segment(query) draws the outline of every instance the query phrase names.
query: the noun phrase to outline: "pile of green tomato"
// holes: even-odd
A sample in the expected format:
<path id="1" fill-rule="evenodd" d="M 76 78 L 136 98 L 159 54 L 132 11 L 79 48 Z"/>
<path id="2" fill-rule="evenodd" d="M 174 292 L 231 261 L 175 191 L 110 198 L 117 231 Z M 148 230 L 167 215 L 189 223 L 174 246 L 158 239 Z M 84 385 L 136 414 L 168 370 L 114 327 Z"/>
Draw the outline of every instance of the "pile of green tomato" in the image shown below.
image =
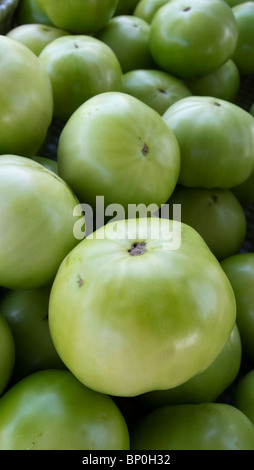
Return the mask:
<path id="1" fill-rule="evenodd" d="M 0 450 L 97 450 L 101 451 L 254 450 L 254 53 L 254 1 L 219 0 L 63 0 L 18 0 L 12 18 L 12 26 L 0 34 L 0 427 Z"/>

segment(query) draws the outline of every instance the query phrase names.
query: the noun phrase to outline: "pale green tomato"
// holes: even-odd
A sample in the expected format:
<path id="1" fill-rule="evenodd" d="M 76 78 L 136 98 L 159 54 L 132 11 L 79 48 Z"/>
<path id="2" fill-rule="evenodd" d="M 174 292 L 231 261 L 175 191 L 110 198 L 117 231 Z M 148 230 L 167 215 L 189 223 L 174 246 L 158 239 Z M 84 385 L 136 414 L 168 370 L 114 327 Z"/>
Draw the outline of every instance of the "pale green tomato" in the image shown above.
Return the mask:
<path id="1" fill-rule="evenodd" d="M 128 72 L 123 75 L 123 91 L 139 99 L 157 111 L 161 115 L 175 102 L 182 98 L 193 95 L 184 83 L 177 78 L 161 70 L 151 70 L 137 69 Z"/>
<path id="2" fill-rule="evenodd" d="M 164 113 L 163 118 L 176 137 L 181 151 L 181 169 L 179 179 L 179 183 L 185 186 L 209 188 L 224 188 L 229 189 L 245 181 L 249 176 L 254 166 L 254 117 L 242 108 L 235 104 L 221 99 L 208 96 L 191 96 L 180 100 L 175 103 Z"/>
<path id="3" fill-rule="evenodd" d="M 131 434 L 131 448 L 134 450 L 254 450 L 254 427 L 252 423 L 245 414 L 235 407 L 229 404 L 219 403 L 203 403 L 201 404 L 186 404 L 159 408 L 149 413 L 144 419 L 140 421 L 135 430 Z"/>
<path id="4" fill-rule="evenodd" d="M 63 30 L 50 26 L 42 24 L 24 24 L 15 27 L 8 32 L 7 36 L 25 45 L 38 57 L 40 53 L 44 48 L 44 47 L 58 37 L 60 37 L 70 34 Z"/>
<path id="5" fill-rule="evenodd" d="M 236 19 L 238 30 L 238 38 L 235 50 L 232 56 L 232 58 L 236 64 L 242 76 L 243 75 L 249 75 L 254 73 L 254 2 L 250 1 L 247 1 L 232 8 L 233 13 Z"/>
<path id="6" fill-rule="evenodd" d="M 124 419 L 118 408 L 110 397 L 90 390 L 79 382 L 69 371 L 57 370 L 43 370 L 27 376 L 9 389 L 0 399 L 0 450 L 99 450 L 129 450 L 129 433 Z"/>
<path id="7" fill-rule="evenodd" d="M 194 95 L 207 96 L 211 96 L 219 98 L 230 101 L 234 101 L 240 88 L 240 74 L 238 69 L 235 63 L 230 59 L 217 69 L 209 74 L 201 77 L 197 77 L 186 81 L 186 84 L 192 93 Z"/>
<path id="8" fill-rule="evenodd" d="M 76 109 L 91 97 L 105 92 L 114 91 L 122 91 L 122 70 L 116 56 L 110 47 L 103 42 L 93 37 L 82 35 L 67 35 L 56 39 L 49 44 L 44 48 L 39 56 L 40 62 L 49 76 L 52 84 L 54 105 L 54 116 L 63 122 L 67 121 Z"/>
<path id="9" fill-rule="evenodd" d="M 4 392 L 11 378 L 15 362 L 15 353 L 16 355 L 14 340 L 12 332 L 5 318 L 0 314 L 0 396 Z"/>
<path id="10" fill-rule="evenodd" d="M 155 68 L 157 67 L 151 55 L 149 45 L 150 25 L 142 19 L 131 15 L 121 15 L 112 18 L 102 30 L 95 36 L 107 44 L 115 53 L 120 63 L 123 72 L 125 73 L 131 70 L 143 68 Z"/>
<path id="11" fill-rule="evenodd" d="M 170 0 L 140 0 L 137 4 L 133 13 L 134 15 L 143 19 L 149 23 L 150 24 L 155 14 L 160 7 L 166 4 Z"/>
<path id="12" fill-rule="evenodd" d="M 91 34 L 103 28 L 114 14 L 119 0 L 94 0 L 73 0 L 69 1 L 55 0 L 36 0 L 38 4 L 56 27 L 66 30 L 73 34 Z"/>
<path id="13" fill-rule="evenodd" d="M 38 58 L 27 46 L 3 35 L 0 38 L 0 62 L 1 66 L 0 85 L 0 125 L 1 129 L 0 144 L 0 154 L 8 154 L 6 153 L 28 156 L 35 154 L 45 139 L 47 131 L 51 123 L 53 115 L 53 100 L 51 83 L 48 75 Z"/>
<path id="14" fill-rule="evenodd" d="M 1 221 L 0 236 L 0 285 L 12 289 L 30 289 L 51 283 L 62 260 L 78 242 L 73 233 L 73 225 L 80 218 L 73 215 L 74 209 L 79 202 L 67 184 L 53 172 L 29 158 L 13 155 L 0 155 L 0 217 Z"/>
<path id="15" fill-rule="evenodd" d="M 198 233 L 190 227 L 180 222 L 155 217 L 141 218 L 110 222 L 84 239 L 69 254 L 62 263 L 54 280 L 49 300 L 49 326 L 52 339 L 58 353 L 67 367 L 82 383 L 95 390 L 115 396 L 131 397 L 154 390 L 171 388 L 179 385 L 205 369 L 211 364 L 224 347 L 234 327 L 236 314 L 235 298 L 229 281 L 219 263 Z"/>
<path id="16" fill-rule="evenodd" d="M 118 204 L 122 206 L 124 211 L 129 209 L 128 204 L 160 205 L 165 203 L 175 187 L 179 175 L 180 163 L 180 155 L 178 143 L 174 135 L 157 112 L 136 98 L 121 92 L 108 92 L 93 97 L 76 110 L 65 125 L 60 136 L 57 155 L 59 175 L 71 186 L 81 203 L 86 203 L 96 210 L 96 199 L 98 195 L 104 197 L 105 206 L 112 204 Z"/>
<path id="17" fill-rule="evenodd" d="M 198 76 L 206 75 L 215 70 L 231 57 L 235 49 L 238 36 L 238 30 L 236 20 L 231 8 L 224 1 L 218 0 L 187 0 L 171 0 L 157 10 L 152 20 L 149 41 L 151 53 L 155 61 L 160 68 L 180 78 L 189 79 Z"/>

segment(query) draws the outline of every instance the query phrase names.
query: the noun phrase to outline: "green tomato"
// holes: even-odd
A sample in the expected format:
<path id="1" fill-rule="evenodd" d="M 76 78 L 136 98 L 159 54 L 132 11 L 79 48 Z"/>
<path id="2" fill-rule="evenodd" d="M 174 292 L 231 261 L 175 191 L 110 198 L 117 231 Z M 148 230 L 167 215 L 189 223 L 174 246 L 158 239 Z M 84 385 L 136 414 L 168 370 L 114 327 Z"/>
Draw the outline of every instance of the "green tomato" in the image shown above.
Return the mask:
<path id="1" fill-rule="evenodd" d="M 149 43 L 150 25 L 142 19 L 131 15 L 121 15 L 112 18 L 102 30 L 100 30 L 96 37 L 107 44 L 115 53 L 120 63 L 123 73 L 133 70 L 143 68 L 152 68 L 156 67 L 149 48 Z"/>
<path id="2" fill-rule="evenodd" d="M 1 128 L 0 145 L 0 153 L 3 154 L 7 153 L 28 156 L 30 156 L 37 152 L 44 140 L 52 119 L 53 113 L 53 102 L 52 89 L 49 77 L 39 60 L 28 47 L 6 36 L 1 35 L 0 38 L 0 61 L 2 66 L 0 80 L 0 124 Z"/>
<path id="3" fill-rule="evenodd" d="M 252 369 L 241 377 L 235 386 L 233 391 L 232 398 L 232 404 L 237 408 L 241 410 L 252 422 L 254 425 L 254 369 Z"/>
<path id="4" fill-rule="evenodd" d="M 79 107 L 67 122 L 60 135 L 57 154 L 59 174 L 71 187 L 81 202 L 89 204 L 95 211 L 97 195 L 104 197 L 105 205 L 120 204 L 125 212 L 130 204 L 160 205 L 165 203 L 175 187 L 178 178 L 180 165 L 180 155 L 178 143 L 174 135 L 157 112 L 139 100 L 125 93 L 117 92 L 109 92 L 95 96 Z"/>
<path id="5" fill-rule="evenodd" d="M 187 404 L 163 407 L 157 409 L 152 411 L 138 423 L 135 430 L 130 434 L 131 442 L 131 448 L 134 450 L 254 450 L 254 427 L 250 420 L 238 409 L 229 404 L 219 403 L 205 403 L 203 404 Z"/>
<path id="6" fill-rule="evenodd" d="M 241 75 L 249 75 L 254 73 L 254 2 L 250 1 L 247 1 L 232 8 L 232 10 L 236 20 L 238 29 L 238 38 L 235 50 L 232 56 L 232 58 L 236 64 L 239 70 Z"/>
<path id="7" fill-rule="evenodd" d="M 123 15 L 128 15 L 133 14 L 134 9 L 139 1 L 140 0 L 118 0 L 118 3 L 115 12 L 114 16 Z"/>
<path id="8" fill-rule="evenodd" d="M 191 96 L 180 100 L 174 104 L 164 113 L 163 118 L 178 140 L 181 152 L 181 169 L 179 179 L 179 183 L 185 186 L 209 188 L 224 188 L 229 189 L 241 183 L 249 177 L 254 165 L 254 119 L 248 112 L 231 102 L 208 96 Z"/>
<path id="9" fill-rule="evenodd" d="M 27 46 L 35 55 L 39 56 L 40 53 L 44 48 L 48 44 L 58 37 L 60 37 L 70 34 L 63 30 L 50 26 L 42 24 L 23 24 L 13 28 L 7 33 L 7 37 L 9 37 Z"/>
<path id="10" fill-rule="evenodd" d="M 219 263 L 198 233 L 190 227 L 178 221 L 154 217 L 138 218 L 110 222 L 85 238 L 69 254 L 62 263 L 54 280 L 50 296 L 49 309 L 49 326 L 52 339 L 58 353 L 65 364 L 80 381 L 92 389 L 115 396 L 131 397 L 157 389 L 167 389 L 181 384 L 208 367 L 224 347 L 235 324 L 235 300 L 231 286 Z M 172 242 L 172 230 L 175 238 Z"/>
<path id="11" fill-rule="evenodd" d="M 82 35 L 68 35 L 56 39 L 46 46 L 39 56 L 40 61 L 50 78 L 53 90 L 54 110 L 54 116 L 62 121 L 66 122 L 77 108 L 91 97 L 101 93 L 112 91 L 122 91 L 122 71 L 118 60 L 111 48 L 101 41 L 93 37 Z"/>
<path id="12" fill-rule="evenodd" d="M 117 450 L 129 450 L 129 433 L 124 419 L 118 408 L 110 397 L 90 390 L 79 382 L 69 371 L 57 370 L 45 370 L 31 374 L 10 388 L 0 399 L 0 413 L 1 417 L 0 430 L 0 450 Z"/>
<path id="13" fill-rule="evenodd" d="M 253 203 L 254 203 L 254 169 L 253 169 L 248 178 L 245 180 L 240 184 L 232 188 L 232 191 L 242 205 L 242 206 L 246 208 Z"/>
<path id="14" fill-rule="evenodd" d="M 66 183 L 54 173 L 35 161 L 21 156 L 11 155 L 0 155 L 0 217 L 1 221 L 0 238 L 0 285 L 12 289 L 28 289 L 42 286 L 52 282 L 61 261 L 78 242 L 73 233 L 73 224 L 80 219 L 73 215 L 73 210 L 79 202 Z"/>
<path id="15" fill-rule="evenodd" d="M 20 25 L 25 24 L 33 24 L 35 23 L 53 26 L 51 21 L 42 8 L 38 5 L 37 0 L 19 0 L 15 16 L 18 24 Z"/>
<path id="16" fill-rule="evenodd" d="M 118 0 L 98 0 L 75 0 L 62 2 L 62 0 L 36 0 L 38 4 L 56 27 L 66 30 L 73 34 L 89 34 L 97 32 L 104 27 L 115 12 L 118 2 Z"/>
<path id="17" fill-rule="evenodd" d="M 12 375 L 15 362 L 15 356 L 16 354 L 14 340 L 12 332 L 5 318 L 0 314 L 0 396 L 4 392 L 10 380 Z"/>
<path id="18" fill-rule="evenodd" d="M 57 174 L 58 174 L 58 164 L 56 160 L 54 160 L 51 158 L 39 156 L 33 156 L 35 157 L 31 157 L 31 159 L 39 163 L 45 167 L 46 168 L 52 171 Z"/>
<path id="19" fill-rule="evenodd" d="M 192 95 L 192 94 L 186 85 L 177 78 L 161 70 L 151 70 L 138 69 L 127 72 L 123 76 L 123 91 L 139 99 L 157 111 L 161 115 L 174 103 L 180 99 Z"/>
<path id="20" fill-rule="evenodd" d="M 228 277 L 233 288 L 236 300 L 237 310 L 237 317 L 236 321 L 239 329 L 242 343 L 243 354 L 246 359 L 253 361 L 254 359 L 254 318 L 253 314 L 254 310 L 254 296 L 253 292 L 254 272 L 254 253 L 240 253 L 227 258 L 220 263 L 222 267 Z"/>
<path id="21" fill-rule="evenodd" d="M 150 39 L 150 50 L 154 60 L 160 68 L 181 78 L 189 79 L 201 75 L 206 75 L 215 70 L 229 59 L 230 59 L 234 51 L 236 45 L 238 34 L 237 23 L 231 8 L 224 1 L 218 0 L 188 0 L 187 5 L 185 0 L 171 0 L 158 9 L 151 22 Z"/>
<path id="22" fill-rule="evenodd" d="M 193 95 L 206 96 L 210 96 L 215 97 L 226 100 L 231 102 L 235 99 L 240 88 L 240 74 L 238 69 L 235 63 L 230 59 L 217 69 L 209 74 L 201 77 L 197 77 L 186 81 L 186 84 L 192 93 Z"/>
<path id="23" fill-rule="evenodd" d="M 150 24 L 155 14 L 159 8 L 169 2 L 169 0 L 139 0 L 139 1 L 136 6 L 134 12 L 133 11 L 134 16 L 141 18 L 146 21 Z"/>
<path id="24" fill-rule="evenodd" d="M 16 356 L 14 368 L 12 376 L 12 383 L 16 382 L 29 374 L 42 369 L 65 368 L 55 349 L 50 336 L 48 324 L 48 308 L 50 289 L 51 285 L 46 287 L 29 290 L 7 290 L 0 300 L 0 313 L 6 320 L 11 330 L 14 339 Z"/>
<path id="25" fill-rule="evenodd" d="M 178 185 L 168 202 L 172 209 L 174 204 L 181 204 L 181 221 L 193 227 L 203 238 L 213 253 L 219 260 L 235 254 L 239 252 L 244 242 L 247 230 L 247 226 L 245 213 L 240 203 L 234 194 L 228 189 L 223 189 L 191 188 Z"/>
<path id="26" fill-rule="evenodd" d="M 176 387 L 166 390 L 161 390 L 149 392 L 138 397 L 140 403 L 151 409 L 169 405 L 188 404 L 194 404 L 212 402 L 216 401 L 225 392 L 227 388 L 231 386 L 239 373 L 241 365 L 242 353 L 241 338 L 236 323 L 225 346 L 209 367 L 186 382 Z"/>

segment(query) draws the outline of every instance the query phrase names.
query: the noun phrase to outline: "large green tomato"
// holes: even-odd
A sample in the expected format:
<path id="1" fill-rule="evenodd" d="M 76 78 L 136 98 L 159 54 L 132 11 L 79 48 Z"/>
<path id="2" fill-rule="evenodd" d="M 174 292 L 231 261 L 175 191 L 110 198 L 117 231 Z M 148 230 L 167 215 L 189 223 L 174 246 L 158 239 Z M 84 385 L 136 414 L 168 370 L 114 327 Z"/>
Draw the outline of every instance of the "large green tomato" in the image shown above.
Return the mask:
<path id="1" fill-rule="evenodd" d="M 74 209 L 79 202 L 67 184 L 53 172 L 33 160 L 21 156 L 11 155 L 0 155 L 0 217 L 1 221 L 0 236 L 0 285 L 13 289 L 28 289 L 42 286 L 52 282 L 61 261 L 78 242 L 73 233 L 73 224 L 80 219 L 73 215 Z"/>
<path id="2" fill-rule="evenodd" d="M 220 189 L 194 188 L 178 185 L 172 195 L 168 202 L 172 209 L 175 204 L 181 204 L 181 218 L 182 222 L 191 225 L 203 238 L 215 256 L 220 260 L 224 258 L 235 254 L 239 252 L 244 242 L 247 230 L 247 226 L 245 213 L 240 203 L 231 190 L 227 189 Z"/>
<path id="3" fill-rule="evenodd" d="M 35 23 L 53 26 L 51 21 L 46 14 L 42 8 L 38 5 L 37 0 L 19 0 L 18 6 L 16 11 L 16 15 L 15 15 L 17 23 L 21 25 L 24 24 L 33 24 Z"/>
<path id="4" fill-rule="evenodd" d="M 54 110 L 54 116 L 62 121 L 66 121 L 80 105 L 95 95 L 105 92 L 114 91 L 122 91 L 122 70 L 116 56 L 110 47 L 96 38 L 84 35 L 68 35 L 56 39 L 49 44 L 44 48 L 39 56 L 40 61 L 48 74 L 50 78 L 53 90 Z"/>
<path id="5" fill-rule="evenodd" d="M 223 0 L 176 0 L 171 0 L 157 10 L 151 22 L 150 39 L 150 48 L 152 56 L 160 68 L 181 78 L 191 78 L 196 76 L 205 75 L 215 70 L 229 59 L 230 59 L 235 49 L 238 35 L 237 23 L 231 8 Z"/>
<path id="6" fill-rule="evenodd" d="M 90 390 L 73 377 L 69 371 L 57 370 L 45 370 L 31 374 L 10 388 L 0 399 L 0 450 L 129 450 L 129 433 L 124 419 L 118 408 L 110 397 Z"/>
<path id="7" fill-rule="evenodd" d="M 221 262 L 222 267 L 228 277 L 233 288 L 236 300 L 237 310 L 237 317 L 236 321 L 239 329 L 242 343 L 243 354 L 246 359 L 253 361 L 254 359 L 254 295 L 253 291 L 254 275 L 254 253 L 240 253 L 225 259 Z"/>
<path id="8" fill-rule="evenodd" d="M 134 450 L 254 450 L 254 426 L 247 416 L 238 409 L 231 405 L 222 403 L 205 403 L 203 404 L 187 404 L 164 407 L 159 408 L 151 412 L 139 422 L 135 430 L 130 434 L 131 440 L 131 448 Z"/>
<path id="9" fill-rule="evenodd" d="M 179 144 L 181 152 L 181 169 L 179 179 L 179 183 L 186 186 L 209 188 L 231 188 L 241 183 L 248 178 L 254 166 L 254 119 L 251 114 L 233 103 L 209 96 L 190 96 L 182 99 L 173 104 L 164 114 L 163 118 L 175 135 Z"/>
<path id="10" fill-rule="evenodd" d="M 139 99 L 157 111 L 161 115 L 175 102 L 182 98 L 193 95 L 188 88 L 182 81 L 172 75 L 160 70 L 152 70 L 136 69 L 128 72 L 123 75 L 123 91 Z"/>
<path id="11" fill-rule="evenodd" d="M 123 72 L 125 73 L 131 70 L 143 68 L 156 68 L 156 66 L 150 52 L 149 43 L 150 25 L 142 19 L 131 15 L 121 15 L 112 18 L 102 30 L 95 36 L 107 44 L 115 53 L 119 60 Z"/>
<path id="12" fill-rule="evenodd" d="M 128 204 L 155 204 L 160 205 L 165 203 L 175 187 L 179 175 L 180 163 L 180 155 L 178 143 L 174 135 L 157 112 L 139 100 L 125 93 L 117 92 L 109 92 L 95 96 L 79 107 L 66 124 L 60 136 L 57 155 L 59 175 L 72 187 L 80 202 L 88 204 L 95 210 L 97 196 L 103 196 L 106 206 L 117 204 L 121 205 L 125 212 L 128 208 Z M 107 210 L 115 210 L 112 205 Z"/>
<path id="13" fill-rule="evenodd" d="M 3 154 L 7 153 L 28 156 L 32 156 L 39 148 L 42 144 L 45 138 L 53 116 L 53 102 L 52 89 L 49 77 L 39 60 L 28 47 L 8 37 L 0 35 L 0 61 L 1 65 L 0 86 L 0 125 L 1 129 L 0 144 L 0 153 Z"/>
<path id="14" fill-rule="evenodd" d="M 243 412 L 252 422 L 254 425 L 254 369 L 252 369 L 244 375 L 240 379 L 235 386 L 232 395 L 232 404 Z"/>
<path id="15" fill-rule="evenodd" d="M 150 24 L 154 16 L 158 9 L 166 4 L 170 0 L 139 0 L 138 4 L 137 4 L 133 13 L 134 15 L 143 19 L 149 23 Z"/>
<path id="16" fill-rule="evenodd" d="M 6 36 L 11 38 L 27 46 L 35 55 L 39 56 L 40 52 L 51 42 L 58 37 L 70 34 L 65 31 L 55 27 L 42 24 L 23 24 L 15 27 L 8 32 Z"/>
<path id="17" fill-rule="evenodd" d="M 151 409 L 161 406 L 184 404 L 194 404 L 212 402 L 219 399 L 222 394 L 227 392 L 228 387 L 232 385 L 237 377 L 241 366 L 242 352 L 241 339 L 237 325 L 236 323 L 225 346 L 213 362 L 207 369 L 193 377 L 186 382 L 176 387 L 166 390 L 160 390 L 149 392 L 138 397 L 139 402 Z"/>
<path id="18" fill-rule="evenodd" d="M 115 396 L 133 396 L 153 390 L 170 388 L 181 384 L 209 366 L 225 345 L 235 324 L 235 300 L 231 286 L 219 263 L 197 232 L 190 227 L 176 220 L 162 219 L 155 217 L 143 217 L 108 223 L 84 239 L 69 254 L 62 263 L 55 278 L 50 295 L 49 310 L 49 325 L 52 339 L 58 353 L 66 365 L 79 380 L 91 388 Z"/>
<path id="19" fill-rule="evenodd" d="M 240 73 L 235 63 L 230 59 L 222 64 L 219 68 L 204 76 L 196 77 L 185 82 L 188 87 L 193 95 L 207 96 L 211 96 L 230 101 L 234 101 L 240 88 Z"/>
<path id="20" fill-rule="evenodd" d="M 14 340 L 12 332 L 5 318 L 0 314 L 0 396 L 4 392 L 10 380 L 12 375 L 15 362 L 15 356 L 16 354 Z"/>
<path id="21" fill-rule="evenodd" d="M 41 369 L 63 368 L 64 366 L 55 349 L 50 336 L 48 324 L 48 308 L 50 289 L 51 285 L 45 287 L 36 289 L 14 290 L 7 290 L 0 300 L 0 313 L 6 320 L 11 330 L 14 339 L 15 347 L 15 360 L 14 369 L 12 375 L 12 383 L 16 382 L 29 374 Z"/>
<path id="22" fill-rule="evenodd" d="M 37 3 L 42 9 L 56 27 L 66 30 L 73 34 L 90 34 L 100 30 L 104 27 L 115 12 L 119 0 L 94 0 L 71 0 L 66 1 L 58 0 L 36 0 Z"/>
<path id="23" fill-rule="evenodd" d="M 232 8 L 233 13 L 236 19 L 238 30 L 238 39 L 235 50 L 232 57 L 242 75 L 249 75 L 254 73 L 254 2 L 250 1 L 247 1 Z"/>

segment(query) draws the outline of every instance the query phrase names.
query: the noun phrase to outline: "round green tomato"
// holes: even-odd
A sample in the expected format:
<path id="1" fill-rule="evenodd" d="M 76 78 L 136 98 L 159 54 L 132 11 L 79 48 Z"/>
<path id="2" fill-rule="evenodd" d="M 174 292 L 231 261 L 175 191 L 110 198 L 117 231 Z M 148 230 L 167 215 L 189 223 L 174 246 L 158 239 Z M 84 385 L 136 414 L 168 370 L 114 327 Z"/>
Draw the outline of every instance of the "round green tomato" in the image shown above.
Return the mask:
<path id="1" fill-rule="evenodd" d="M 190 96 L 182 99 L 173 104 L 164 114 L 163 118 L 176 137 L 181 151 L 181 169 L 179 179 L 179 183 L 185 186 L 209 188 L 231 188 L 243 182 L 250 175 L 254 165 L 254 119 L 248 112 L 231 102 L 208 96 Z"/>
<path id="2" fill-rule="evenodd" d="M 160 7 L 165 5 L 170 0 L 140 0 L 137 4 L 133 13 L 136 16 L 146 21 L 150 24 L 155 14 Z"/>
<path id="3" fill-rule="evenodd" d="M 187 88 L 189 88 L 193 95 L 206 96 L 210 96 L 215 97 L 226 100 L 231 102 L 235 99 L 240 88 L 240 74 L 238 69 L 235 63 L 230 59 L 217 69 L 209 74 L 201 77 L 196 77 L 192 79 L 186 81 Z"/>
<path id="4" fill-rule="evenodd" d="M 115 12 L 119 0 L 94 0 L 75 0 L 62 2 L 62 0 L 37 0 L 37 3 L 42 9 L 56 27 L 66 30 L 73 34 L 90 34 L 100 30 L 104 27 Z"/>
<path id="5" fill-rule="evenodd" d="M 0 217 L 1 221 L 0 238 L 0 285 L 13 289 L 30 289 L 51 283 L 62 260 L 78 242 L 73 233 L 73 224 L 80 219 L 73 215 L 74 209 L 79 202 L 66 183 L 54 173 L 35 161 L 21 156 L 11 155 L 0 155 Z"/>
<path id="6" fill-rule="evenodd" d="M 203 238 L 215 256 L 220 260 L 224 258 L 235 254 L 239 252 L 245 239 L 247 228 L 245 213 L 240 203 L 230 189 L 222 189 L 192 188 L 178 185 L 172 195 L 168 202 L 172 208 L 174 204 L 181 204 L 181 221 L 193 227 Z"/>
<path id="7" fill-rule="evenodd" d="M 46 168 L 52 171 L 57 174 L 58 174 L 58 164 L 56 160 L 54 160 L 51 158 L 39 156 L 33 156 L 35 157 L 31 157 L 31 159 L 39 163 L 45 167 Z"/>
<path id="8" fill-rule="evenodd" d="M 17 23 L 21 25 L 24 24 L 33 24 L 35 23 L 53 26 L 51 21 L 46 14 L 42 8 L 38 5 L 37 0 L 20 0 L 17 7 L 16 14 Z"/>
<path id="9" fill-rule="evenodd" d="M 254 360 L 254 295 L 253 291 L 254 273 L 254 253 L 240 253 L 227 258 L 221 262 L 222 267 L 228 277 L 233 288 L 236 300 L 237 310 L 237 317 L 236 321 L 238 326 L 241 338 L 244 357 L 252 361 Z"/>
<path id="10" fill-rule="evenodd" d="M 203 404 L 185 404 L 172 406 L 162 407 L 152 411 L 138 423 L 135 430 L 130 434 L 131 442 L 131 448 L 134 450 L 254 450 L 254 427 L 250 420 L 238 409 L 229 404 L 219 403 L 205 403 Z"/>
<path id="11" fill-rule="evenodd" d="M 182 98 L 193 95 L 192 94 L 186 85 L 177 78 L 161 70 L 153 70 L 138 69 L 127 72 L 123 76 L 123 91 L 139 99 L 157 111 L 161 115 L 175 102 Z"/>
<path id="12" fill-rule="evenodd" d="M 39 56 L 40 61 L 50 78 L 53 90 L 54 110 L 54 116 L 62 121 L 67 121 L 76 109 L 91 97 L 101 93 L 112 91 L 122 91 L 122 71 L 118 60 L 111 48 L 101 41 L 93 37 L 82 35 L 68 35 L 56 39 L 46 46 Z"/>
<path id="13" fill-rule="evenodd" d="M 221 394 L 225 392 L 228 387 L 232 385 L 240 370 L 242 355 L 241 338 L 236 323 L 225 346 L 209 367 L 186 382 L 176 387 L 166 390 L 160 390 L 149 392 L 138 397 L 141 404 L 144 404 L 151 409 L 169 405 L 188 404 L 196 404 L 200 403 L 213 402 L 219 398 Z"/>
<path id="14" fill-rule="evenodd" d="M 133 14 L 133 12 L 139 0 L 118 0 L 118 3 L 115 11 L 114 16 L 123 15 L 128 15 Z"/>
<path id="15" fill-rule="evenodd" d="M 129 450 L 129 433 L 124 419 L 118 408 L 110 397 L 89 389 L 79 382 L 69 371 L 57 370 L 45 370 L 37 372 L 26 377 L 10 388 L 0 399 L 0 413 L 1 417 L 0 432 L 0 450 L 7 450 Z"/>
<path id="16" fill-rule="evenodd" d="M 236 19 L 238 30 L 238 38 L 235 50 L 232 56 L 232 58 L 236 64 L 239 70 L 241 75 L 249 75 L 254 73 L 254 2 L 250 1 L 247 1 L 232 8 L 233 13 Z"/>
<path id="17" fill-rule="evenodd" d="M 8 290 L 0 300 L 0 313 L 6 320 L 11 330 L 14 339 L 16 356 L 14 368 L 12 376 L 12 384 L 29 374 L 38 370 L 51 368 L 60 368 L 65 367 L 56 352 L 50 336 L 48 324 L 48 306 L 49 300 L 50 288 L 49 286 L 37 289 L 13 290 Z"/>
<path id="18" fill-rule="evenodd" d="M 58 37 L 61 37 L 69 34 L 68 32 L 59 29 L 52 26 L 41 24 L 22 24 L 10 30 L 7 34 L 7 36 L 27 46 L 35 55 L 39 56 L 40 53 L 44 48 L 48 44 Z"/>
<path id="19" fill-rule="evenodd" d="M 174 135 L 157 112 L 139 100 L 125 93 L 117 92 L 109 92 L 95 96 L 79 107 L 66 124 L 60 136 L 57 155 L 59 174 L 73 189 L 81 203 L 87 203 L 95 210 L 98 195 L 104 197 L 105 206 L 119 204 L 125 212 L 130 204 L 155 204 L 159 205 L 164 204 L 172 193 L 178 179 L 180 164 L 180 156 L 179 147 Z M 108 211 L 115 208 L 110 206 Z"/>
<path id="20" fill-rule="evenodd" d="M 161 7 L 156 12 L 151 23 L 150 38 L 150 50 L 154 60 L 160 68 L 181 78 L 187 79 L 202 75 L 206 75 L 215 70 L 229 59 L 230 59 L 233 53 L 237 42 L 238 32 L 236 21 L 232 10 L 224 1 L 218 0 L 187 0 L 171 0 Z"/>
<path id="21" fill-rule="evenodd" d="M 120 63 L 123 72 L 125 73 L 131 70 L 143 68 L 154 68 L 155 64 L 152 58 L 149 47 L 149 41 L 150 25 L 142 19 L 131 15 L 121 15 L 112 18 L 102 30 L 98 33 L 96 37 L 107 44 L 115 53 Z"/>
<path id="22" fill-rule="evenodd" d="M 49 325 L 52 339 L 58 353 L 66 365 L 79 380 L 90 388 L 112 395 L 129 397 L 159 389 L 167 389 L 181 384 L 209 366 L 225 345 L 235 324 L 235 301 L 232 288 L 219 263 L 198 233 L 190 227 L 178 221 L 154 217 L 138 218 L 110 222 L 85 238 L 69 254 L 62 263 L 54 280 L 50 296 L 49 309 Z"/>
<path id="23" fill-rule="evenodd" d="M 36 152 L 43 142 L 45 138 L 53 116 L 53 104 L 52 89 L 49 77 L 47 73 L 39 60 L 28 47 L 6 36 L 0 36 L 0 60 L 2 68 L 0 79 L 0 125 L 1 129 L 0 144 L 0 154 L 10 153 L 27 156 L 31 156 Z"/>
<path id="24" fill-rule="evenodd" d="M 12 375 L 15 362 L 15 356 L 16 354 L 14 340 L 12 332 L 5 318 L 1 315 L 0 311 L 0 396 L 4 392 L 10 380 Z"/>
<path id="25" fill-rule="evenodd" d="M 249 372 L 242 376 L 235 386 L 232 396 L 232 404 L 237 408 L 241 410 L 252 422 L 254 425 L 254 369 L 251 369 Z"/>

